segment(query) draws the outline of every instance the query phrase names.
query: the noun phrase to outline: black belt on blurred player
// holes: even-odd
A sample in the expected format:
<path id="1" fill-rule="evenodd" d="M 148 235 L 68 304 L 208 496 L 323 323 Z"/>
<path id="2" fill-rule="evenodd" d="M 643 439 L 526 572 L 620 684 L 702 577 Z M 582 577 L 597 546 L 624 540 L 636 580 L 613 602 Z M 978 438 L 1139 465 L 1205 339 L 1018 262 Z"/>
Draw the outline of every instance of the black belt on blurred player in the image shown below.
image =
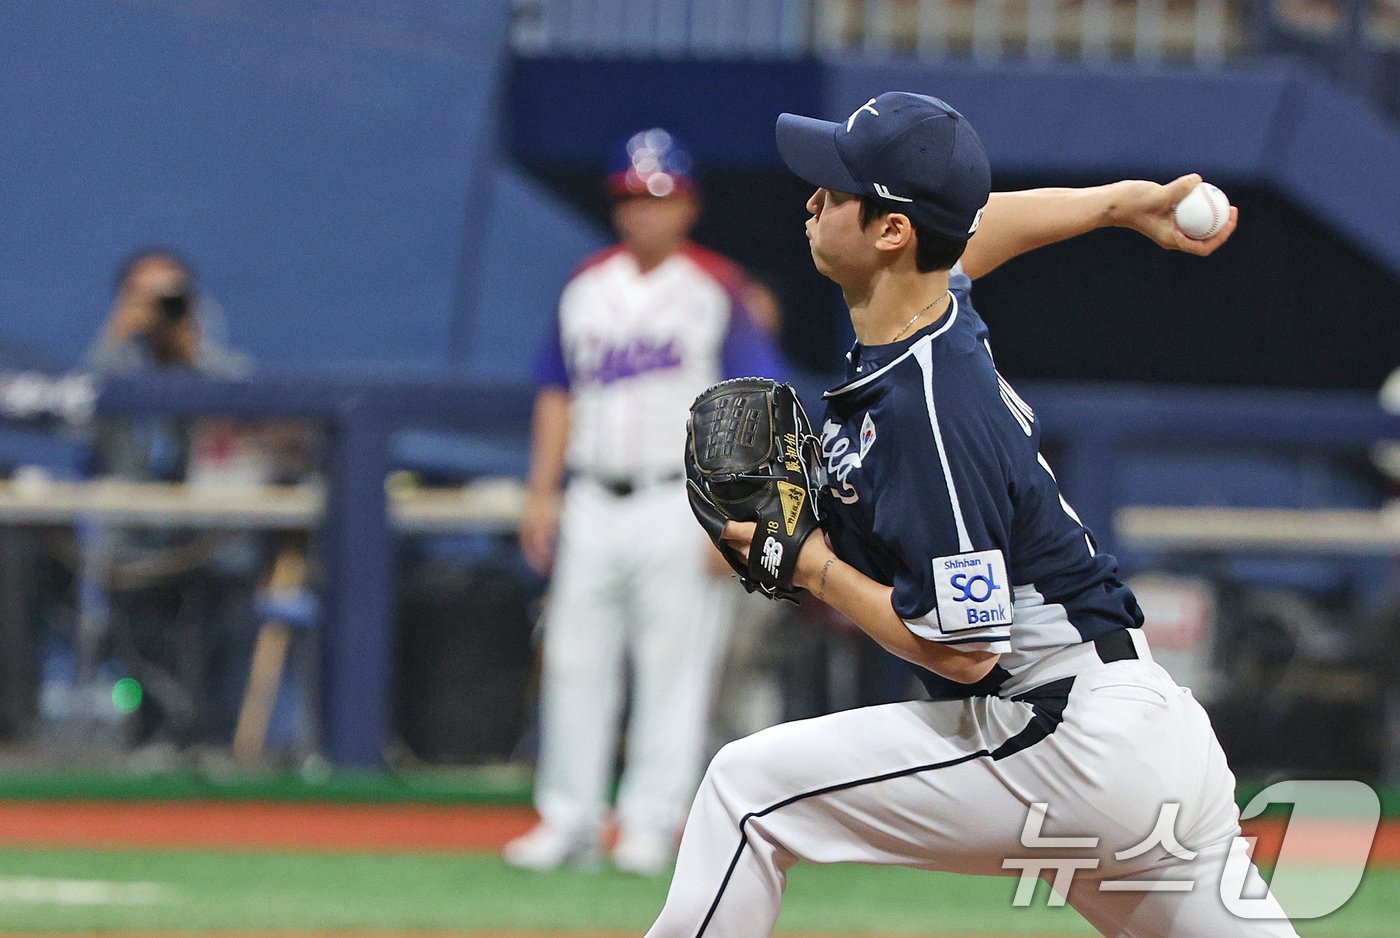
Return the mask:
<path id="1" fill-rule="evenodd" d="M 679 471 L 656 477 L 628 478 L 620 478 L 589 475 L 588 478 L 616 497 L 627 497 L 650 487 L 678 481 L 685 476 L 683 472 Z"/>

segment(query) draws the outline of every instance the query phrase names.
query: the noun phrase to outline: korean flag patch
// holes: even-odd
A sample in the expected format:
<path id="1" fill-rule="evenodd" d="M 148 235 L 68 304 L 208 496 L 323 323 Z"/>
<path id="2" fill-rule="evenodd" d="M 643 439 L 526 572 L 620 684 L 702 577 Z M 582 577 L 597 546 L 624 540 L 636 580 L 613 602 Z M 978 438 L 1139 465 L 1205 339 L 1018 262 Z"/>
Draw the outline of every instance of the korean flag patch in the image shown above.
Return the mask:
<path id="1" fill-rule="evenodd" d="M 1006 572 L 1004 557 L 1000 550 L 986 550 L 932 559 L 940 630 L 946 634 L 981 628 L 1006 627 L 1013 621 L 1013 599 Z"/>
<path id="2" fill-rule="evenodd" d="M 876 430 L 874 422 L 868 411 L 863 418 L 859 443 L 859 458 L 863 462 L 876 439 Z"/>

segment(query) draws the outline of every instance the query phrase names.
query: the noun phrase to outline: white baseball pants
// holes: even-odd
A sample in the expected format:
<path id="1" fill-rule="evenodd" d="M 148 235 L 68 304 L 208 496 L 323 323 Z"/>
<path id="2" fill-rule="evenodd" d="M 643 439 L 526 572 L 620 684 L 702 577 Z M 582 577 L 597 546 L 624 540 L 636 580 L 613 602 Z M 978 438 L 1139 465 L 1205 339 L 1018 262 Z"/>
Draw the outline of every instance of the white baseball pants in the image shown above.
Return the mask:
<path id="1" fill-rule="evenodd" d="M 556 565 L 545 618 L 542 687 L 542 747 L 536 778 L 536 806 L 547 824 L 582 834 L 597 833 L 606 812 L 629 664 L 632 692 L 625 761 L 618 796 L 618 820 L 624 830 L 671 837 L 679 829 L 701 773 L 703 748 L 716 672 L 726 633 L 700 616 L 706 589 L 712 588 L 703 563 L 710 544 L 689 510 L 683 483 L 671 480 L 620 498 L 587 478 L 572 482 L 565 497 Z"/>
<path id="2" fill-rule="evenodd" d="M 821 863 L 854 862 L 995 875 L 1020 875 L 1019 860 L 1080 859 L 1067 899 L 1102 934 L 1127 938 L 1219 938 L 1223 936 L 1297 936 L 1289 922 L 1234 918 L 1219 897 L 1220 868 L 1239 831 L 1232 776 L 1205 713 L 1193 698 L 1151 660 L 1103 662 L 1085 657 L 1058 715 L 1054 705 L 995 698 L 895 704 L 854 710 L 770 728 L 723 748 L 709 767 L 687 822 L 671 889 L 650 938 L 743 938 L 769 935 L 777 917 L 788 869 L 800 860 Z M 1188 860 L 1159 845 L 1127 857 L 1154 832 L 1167 803 L 1181 805 L 1171 830 Z M 1037 838 L 1087 838 L 1093 846 L 1026 846 Z M 1035 802 L 1049 807 L 1027 838 L 1027 818 Z M 1172 891 L 1147 891 L 1147 882 L 1176 883 Z M 930 922 L 937 919 L 936 897 L 930 896 Z M 1130 881 L 1131 891 L 1105 883 Z M 1262 889 L 1252 865 L 1248 875 Z"/>

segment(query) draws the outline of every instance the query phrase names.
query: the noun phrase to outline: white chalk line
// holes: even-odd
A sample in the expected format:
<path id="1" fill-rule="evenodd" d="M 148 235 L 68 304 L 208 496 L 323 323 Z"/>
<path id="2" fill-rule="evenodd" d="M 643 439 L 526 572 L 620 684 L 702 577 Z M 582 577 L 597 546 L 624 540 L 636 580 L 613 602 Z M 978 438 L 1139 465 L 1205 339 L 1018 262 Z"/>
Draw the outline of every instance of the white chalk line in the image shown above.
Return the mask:
<path id="1" fill-rule="evenodd" d="M 155 882 L 66 879 L 22 876 L 0 876 L 0 903 L 12 903 L 75 906 L 142 906 L 166 904 L 173 900 L 176 891 L 169 885 Z"/>

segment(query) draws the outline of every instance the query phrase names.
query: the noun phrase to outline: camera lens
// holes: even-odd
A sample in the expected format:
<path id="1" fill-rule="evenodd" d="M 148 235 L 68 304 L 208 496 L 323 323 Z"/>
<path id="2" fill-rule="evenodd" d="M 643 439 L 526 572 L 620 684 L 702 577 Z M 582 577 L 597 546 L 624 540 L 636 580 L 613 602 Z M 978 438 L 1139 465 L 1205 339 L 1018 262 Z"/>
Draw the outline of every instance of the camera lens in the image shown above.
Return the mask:
<path id="1" fill-rule="evenodd" d="M 180 321 L 188 315 L 190 307 L 190 297 L 184 293 L 163 295 L 158 298 L 157 303 L 161 318 L 168 322 L 175 323 Z"/>

